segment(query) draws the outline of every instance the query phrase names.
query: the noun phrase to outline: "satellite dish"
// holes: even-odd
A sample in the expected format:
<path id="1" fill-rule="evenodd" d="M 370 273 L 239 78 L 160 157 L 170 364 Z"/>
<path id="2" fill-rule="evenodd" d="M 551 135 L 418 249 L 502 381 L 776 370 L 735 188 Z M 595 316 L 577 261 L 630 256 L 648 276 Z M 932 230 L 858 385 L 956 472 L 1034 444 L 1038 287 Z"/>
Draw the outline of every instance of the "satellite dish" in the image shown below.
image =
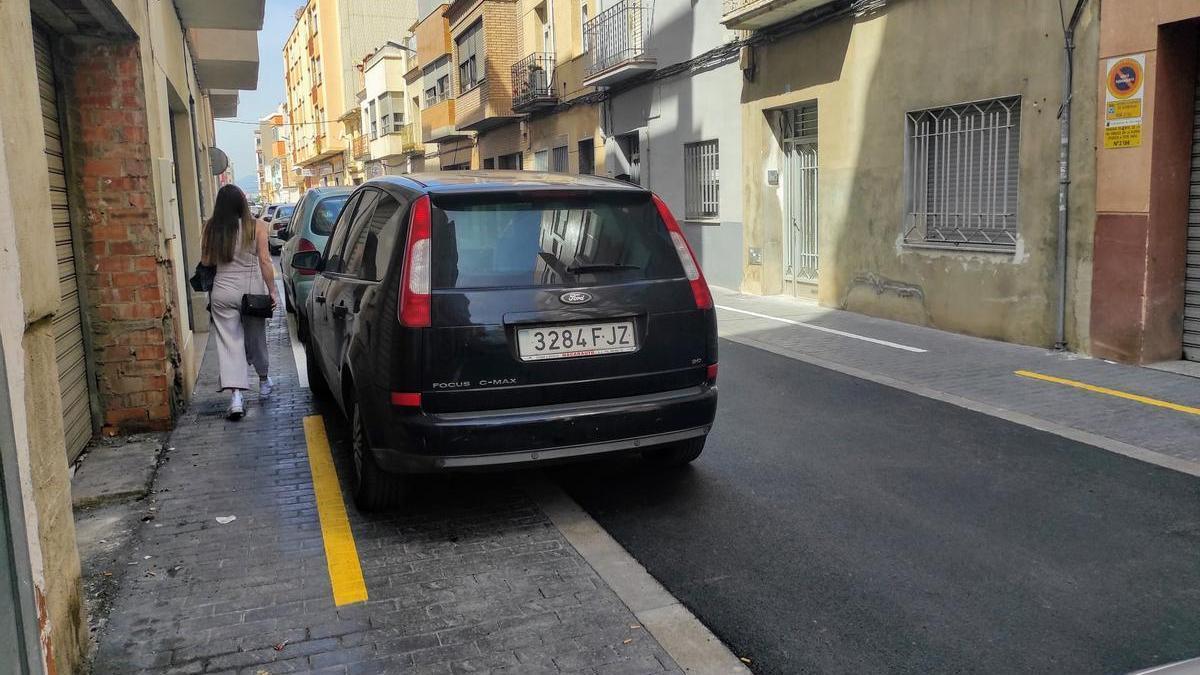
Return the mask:
<path id="1" fill-rule="evenodd" d="M 224 173 L 229 166 L 229 160 L 227 154 L 218 148 L 212 147 L 210 150 L 210 162 L 212 175 L 218 176 Z"/>

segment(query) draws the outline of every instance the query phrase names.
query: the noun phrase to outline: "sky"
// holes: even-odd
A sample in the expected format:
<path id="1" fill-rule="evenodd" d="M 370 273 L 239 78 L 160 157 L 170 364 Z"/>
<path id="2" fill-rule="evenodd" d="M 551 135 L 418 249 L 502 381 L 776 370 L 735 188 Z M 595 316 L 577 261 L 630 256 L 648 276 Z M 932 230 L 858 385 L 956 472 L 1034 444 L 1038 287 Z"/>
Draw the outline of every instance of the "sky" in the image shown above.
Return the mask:
<path id="1" fill-rule="evenodd" d="M 235 181 L 244 188 L 257 190 L 257 167 L 254 140 L 254 133 L 259 119 L 274 111 L 285 98 L 284 67 L 282 53 L 283 46 L 294 24 L 294 11 L 305 4 L 303 0 L 267 0 L 264 25 L 258 39 L 260 64 L 257 91 L 241 91 L 236 120 L 216 120 L 217 146 L 228 154 L 233 165 Z"/>

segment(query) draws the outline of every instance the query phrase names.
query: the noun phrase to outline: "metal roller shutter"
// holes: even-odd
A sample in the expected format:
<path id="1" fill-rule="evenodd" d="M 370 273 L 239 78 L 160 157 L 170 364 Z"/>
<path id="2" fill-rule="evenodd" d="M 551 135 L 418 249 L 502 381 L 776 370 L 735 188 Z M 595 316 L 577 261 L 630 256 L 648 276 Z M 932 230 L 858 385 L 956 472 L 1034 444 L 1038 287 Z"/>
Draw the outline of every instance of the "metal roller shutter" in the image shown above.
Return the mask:
<path id="1" fill-rule="evenodd" d="M 1193 361 L 1200 361 L 1200 82 L 1198 82 L 1196 94 L 1193 134 L 1192 165 L 1189 205 L 1185 302 L 1183 343 L 1185 359 Z"/>
<path id="2" fill-rule="evenodd" d="M 56 246 L 58 275 L 62 303 L 53 321 L 66 446 L 69 461 L 74 461 L 89 441 L 93 432 L 93 425 L 86 359 L 86 350 L 81 319 L 80 294 L 77 277 L 68 202 L 64 154 L 50 40 L 42 31 L 34 29 L 34 40 L 45 141 L 45 154 L 49 171 L 53 234 Z"/>

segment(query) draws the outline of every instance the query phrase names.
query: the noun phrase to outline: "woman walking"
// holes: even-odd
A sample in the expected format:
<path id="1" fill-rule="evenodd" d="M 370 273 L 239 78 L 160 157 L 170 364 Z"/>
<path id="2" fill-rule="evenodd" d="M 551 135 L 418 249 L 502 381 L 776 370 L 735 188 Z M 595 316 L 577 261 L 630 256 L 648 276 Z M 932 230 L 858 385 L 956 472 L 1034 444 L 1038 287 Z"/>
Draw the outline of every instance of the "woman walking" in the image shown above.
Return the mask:
<path id="1" fill-rule="evenodd" d="M 277 301 L 273 267 L 268 246 L 268 225 L 252 216 L 244 192 L 231 183 L 218 191 L 212 217 L 205 226 L 202 242 L 202 264 L 216 266 L 210 298 L 210 309 L 217 340 L 219 372 L 219 389 L 230 392 L 228 417 L 233 420 L 241 419 L 245 411 L 243 392 L 249 389 L 248 364 L 253 365 L 259 377 L 260 397 L 269 397 L 273 385 L 269 377 L 265 318 L 244 315 L 244 295 L 270 296 L 272 309 Z"/>

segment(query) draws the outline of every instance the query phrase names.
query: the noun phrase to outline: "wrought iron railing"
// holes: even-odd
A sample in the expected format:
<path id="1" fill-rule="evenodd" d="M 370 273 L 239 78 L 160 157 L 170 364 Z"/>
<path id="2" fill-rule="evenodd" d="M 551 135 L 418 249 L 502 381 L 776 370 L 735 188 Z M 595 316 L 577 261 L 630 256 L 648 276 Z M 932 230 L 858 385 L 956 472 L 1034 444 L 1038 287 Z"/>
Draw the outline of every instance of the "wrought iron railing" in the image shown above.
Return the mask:
<path id="1" fill-rule="evenodd" d="M 626 62 L 639 60 L 648 57 L 647 44 L 651 27 L 653 11 L 653 0 L 623 0 L 599 14 L 585 25 L 584 31 L 588 46 L 586 75 L 590 77 Z"/>
<path id="2" fill-rule="evenodd" d="M 369 157 L 370 152 L 368 139 L 362 135 L 357 135 L 353 137 L 352 144 L 352 157 L 357 160 Z"/>
<path id="3" fill-rule="evenodd" d="M 512 106 L 515 110 L 538 104 L 554 104 L 557 100 L 553 85 L 553 70 L 555 66 L 555 57 L 553 53 L 534 53 L 522 59 L 512 66 L 511 71 L 513 86 L 513 99 Z"/>

